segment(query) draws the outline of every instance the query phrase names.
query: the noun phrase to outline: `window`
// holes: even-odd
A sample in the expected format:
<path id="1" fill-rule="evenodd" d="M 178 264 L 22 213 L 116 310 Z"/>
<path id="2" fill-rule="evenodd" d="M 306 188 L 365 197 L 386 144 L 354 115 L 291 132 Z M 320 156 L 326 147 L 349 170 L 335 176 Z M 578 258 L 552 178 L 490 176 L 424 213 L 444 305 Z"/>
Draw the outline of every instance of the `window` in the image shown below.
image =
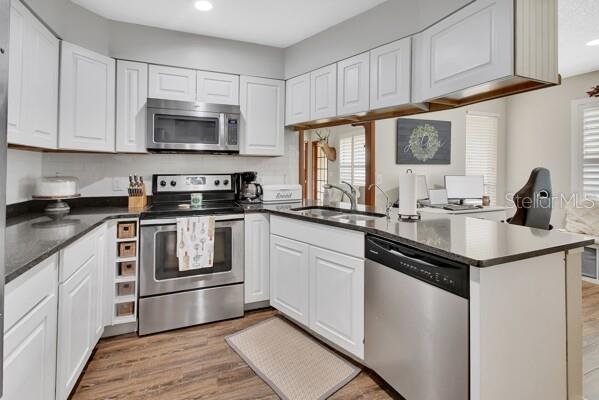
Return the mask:
<path id="1" fill-rule="evenodd" d="M 315 200 L 322 200 L 324 191 L 323 186 L 324 184 L 328 183 L 328 162 L 325 154 L 322 147 L 318 146 L 318 142 L 313 142 L 313 148 L 312 146 L 313 156 L 313 182 L 314 186 L 313 191 L 313 196 Z"/>
<path id="2" fill-rule="evenodd" d="M 572 165 L 573 191 L 584 197 L 599 197 L 599 99 L 585 99 L 583 100 L 574 100 L 572 110 L 572 124 L 573 128 L 572 145 Z"/>
<path id="3" fill-rule="evenodd" d="M 366 167 L 365 134 L 361 133 L 341 138 L 339 142 L 339 171 L 340 181 L 346 181 L 357 187 L 365 186 L 366 176 Z"/>
<path id="4" fill-rule="evenodd" d="M 498 116 L 493 114 L 473 113 L 466 114 L 466 160 L 465 171 L 466 175 L 480 175 L 484 176 L 485 191 L 490 197 L 492 203 L 496 203 L 497 189 L 497 168 Z"/>

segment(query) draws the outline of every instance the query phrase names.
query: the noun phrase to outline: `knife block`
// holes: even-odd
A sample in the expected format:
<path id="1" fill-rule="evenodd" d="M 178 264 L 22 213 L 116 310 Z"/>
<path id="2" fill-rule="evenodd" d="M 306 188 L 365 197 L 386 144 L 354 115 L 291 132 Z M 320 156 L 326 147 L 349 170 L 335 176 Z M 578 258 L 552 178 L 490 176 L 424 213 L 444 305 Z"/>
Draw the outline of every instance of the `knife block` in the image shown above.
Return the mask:
<path id="1" fill-rule="evenodd" d="M 128 199 L 128 208 L 131 209 L 143 209 L 147 204 L 147 197 L 145 194 L 141 196 L 129 196 Z"/>

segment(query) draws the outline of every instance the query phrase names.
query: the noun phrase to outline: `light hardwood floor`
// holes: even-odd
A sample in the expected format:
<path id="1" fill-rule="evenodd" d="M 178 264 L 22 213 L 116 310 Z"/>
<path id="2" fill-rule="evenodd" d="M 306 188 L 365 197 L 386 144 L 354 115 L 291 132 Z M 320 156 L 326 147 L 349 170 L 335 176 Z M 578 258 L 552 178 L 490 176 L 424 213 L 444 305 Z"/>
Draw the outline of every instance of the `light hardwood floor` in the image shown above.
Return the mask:
<path id="1" fill-rule="evenodd" d="M 224 341 L 224 337 L 276 314 L 272 309 L 247 313 L 244 318 L 188 328 L 139 338 L 135 334 L 101 340 L 80 381 L 71 398 L 75 400 L 98 400 L 102 399 L 121 400 L 155 399 L 166 400 L 211 399 L 278 399 L 275 394 Z M 330 398 L 335 399 L 391 399 L 394 395 L 386 391 L 369 372 L 362 371 L 357 377 Z"/>

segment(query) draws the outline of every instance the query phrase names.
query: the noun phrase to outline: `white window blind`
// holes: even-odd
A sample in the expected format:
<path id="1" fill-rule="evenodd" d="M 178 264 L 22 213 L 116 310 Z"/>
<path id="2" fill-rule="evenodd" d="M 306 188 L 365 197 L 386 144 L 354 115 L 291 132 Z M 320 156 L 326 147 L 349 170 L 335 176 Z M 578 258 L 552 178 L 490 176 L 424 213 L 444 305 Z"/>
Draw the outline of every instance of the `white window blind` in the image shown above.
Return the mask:
<path id="1" fill-rule="evenodd" d="M 593 105 L 582 109 L 582 119 L 581 123 L 582 129 L 582 151 L 583 155 L 582 172 L 582 195 L 589 196 L 599 197 L 599 105 Z"/>
<path id="2" fill-rule="evenodd" d="M 497 178 L 498 124 L 498 117 L 493 115 L 476 114 L 470 113 L 466 115 L 466 162 L 465 171 L 466 175 L 480 175 L 484 176 L 485 191 L 490 197 L 492 203 L 496 203 Z"/>
<path id="3" fill-rule="evenodd" d="M 339 148 L 339 167 L 340 181 L 346 181 L 357 187 L 361 186 L 365 186 L 366 172 L 365 134 L 362 134 L 345 137 L 340 139 Z"/>

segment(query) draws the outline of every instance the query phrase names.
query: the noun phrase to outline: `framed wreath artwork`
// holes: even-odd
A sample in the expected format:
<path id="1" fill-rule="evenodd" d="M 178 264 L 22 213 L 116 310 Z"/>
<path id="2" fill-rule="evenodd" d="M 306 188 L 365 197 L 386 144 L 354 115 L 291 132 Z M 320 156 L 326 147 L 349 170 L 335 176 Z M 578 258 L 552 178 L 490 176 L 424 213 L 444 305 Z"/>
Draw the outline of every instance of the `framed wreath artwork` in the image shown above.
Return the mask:
<path id="1" fill-rule="evenodd" d="M 451 164 L 451 121 L 444 121 L 400 118 L 397 121 L 397 139 L 396 164 Z"/>

